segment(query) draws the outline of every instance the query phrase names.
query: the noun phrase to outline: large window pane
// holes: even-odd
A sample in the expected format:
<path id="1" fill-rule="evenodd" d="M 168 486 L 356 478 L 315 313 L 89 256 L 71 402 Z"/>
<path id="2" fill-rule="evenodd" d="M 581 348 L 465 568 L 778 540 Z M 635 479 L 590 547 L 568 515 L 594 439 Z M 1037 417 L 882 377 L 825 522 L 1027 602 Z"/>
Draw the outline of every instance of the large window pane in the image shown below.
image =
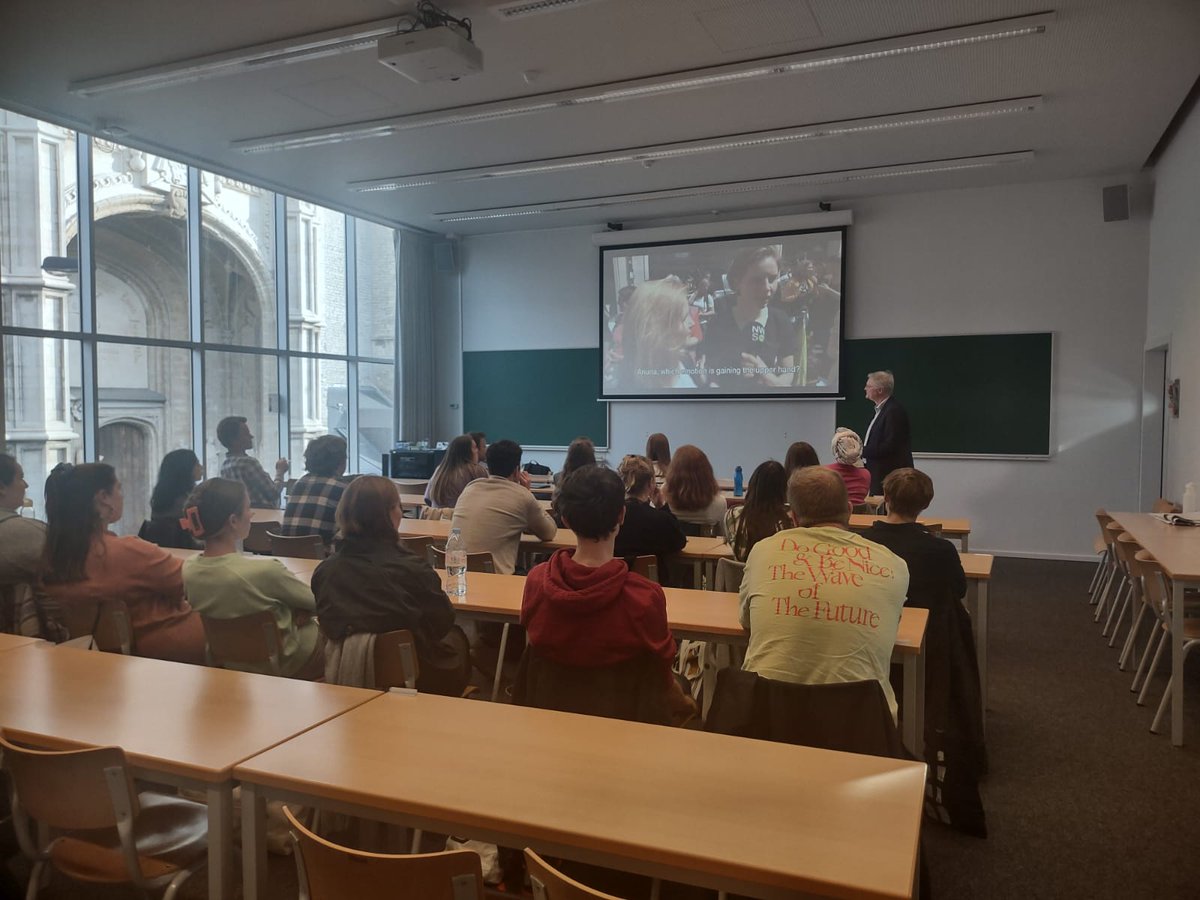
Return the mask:
<path id="1" fill-rule="evenodd" d="M 356 239 L 358 334 L 358 355 L 395 359 L 397 283 L 397 259 L 394 229 L 358 219 L 356 226 Z"/>
<path id="2" fill-rule="evenodd" d="M 36 517 L 45 519 L 43 491 L 45 479 L 55 465 L 62 462 L 82 462 L 81 345 L 76 341 L 6 335 L 4 340 L 5 440 L 7 452 L 18 458 L 29 484 L 28 497 L 33 501 Z"/>
<path id="3" fill-rule="evenodd" d="M 0 221 L 0 315 L 4 324 L 55 330 L 79 330 L 80 320 L 76 278 L 63 269 L 44 271 L 41 264 L 48 257 L 76 257 L 78 223 L 75 132 L 11 112 L 0 110 Z"/>
<path id="4" fill-rule="evenodd" d="M 276 346 L 276 321 L 274 194 L 255 186 L 211 173 L 201 172 L 201 290 L 205 342 L 272 348 Z"/>
<path id="5" fill-rule="evenodd" d="M 294 477 L 304 473 L 303 453 L 309 441 L 319 436 L 332 433 L 346 438 L 348 422 L 347 365 L 344 361 L 319 360 L 304 358 L 292 358 L 290 362 L 290 421 L 291 427 L 290 456 Z"/>
<path id="6" fill-rule="evenodd" d="M 101 343 L 98 347 L 98 390 L 99 416 L 97 438 L 98 456 L 116 468 L 123 486 L 125 514 L 114 530 L 122 534 L 137 534 L 142 522 L 150 516 L 150 497 L 161 460 L 171 450 L 192 447 L 190 351 L 181 349 Z"/>
<path id="7" fill-rule="evenodd" d="M 294 350 L 313 351 L 334 354 L 346 354 L 345 215 L 328 209 L 289 198 L 287 204 L 289 348 Z"/>
<path id="8" fill-rule="evenodd" d="M 227 451 L 216 439 L 216 426 L 222 418 L 233 415 L 245 417 L 255 441 L 251 454 L 257 457 L 269 475 L 273 475 L 279 447 L 279 398 L 277 358 L 272 356 L 210 351 L 205 353 L 204 398 L 207 433 L 205 437 L 206 458 L 204 462 L 208 476 L 218 476 Z"/>
<path id="9" fill-rule="evenodd" d="M 382 454 L 393 447 L 396 433 L 395 429 L 394 366 L 363 363 L 358 366 L 359 379 L 358 410 L 359 464 L 353 470 L 361 474 L 380 474 Z"/>
<path id="10" fill-rule="evenodd" d="M 184 164 L 94 137 L 92 147 L 95 266 L 98 333 L 166 339 L 188 339 L 189 333 L 187 266 L 187 168 Z"/>

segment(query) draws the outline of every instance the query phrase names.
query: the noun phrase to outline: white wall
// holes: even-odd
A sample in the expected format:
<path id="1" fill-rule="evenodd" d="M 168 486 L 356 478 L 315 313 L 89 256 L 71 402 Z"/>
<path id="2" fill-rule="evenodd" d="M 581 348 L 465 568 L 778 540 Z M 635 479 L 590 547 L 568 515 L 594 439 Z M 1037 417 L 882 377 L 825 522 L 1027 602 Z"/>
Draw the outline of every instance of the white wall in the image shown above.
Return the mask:
<path id="1" fill-rule="evenodd" d="M 1110 178 L 884 197 L 855 202 L 847 252 L 847 336 L 853 338 L 1023 331 L 1055 331 L 1054 456 L 1050 461 L 918 460 L 934 479 L 938 494 L 932 511 L 973 519 L 972 548 L 1028 555 L 1090 555 L 1095 507 L 1135 508 L 1138 496 L 1139 413 L 1145 328 L 1148 229 L 1146 221 L 1102 222 L 1100 189 Z M 476 236 L 465 240 L 462 255 L 463 350 L 596 346 L 597 327 L 597 254 L 586 228 Z M 791 440 L 809 440 L 825 457 L 835 418 L 831 401 L 617 403 L 612 406 L 611 457 L 642 450 L 648 433 L 663 430 L 675 445 L 695 442 L 707 451 L 720 475 L 730 475 L 738 463 L 748 471 L 765 457 L 781 458 Z M 448 392 L 440 402 L 447 434 L 462 424 L 447 407 L 458 399 Z M 439 336 L 439 372 L 459 363 Z M 845 387 L 857 396 L 858 381 Z M 446 372 L 440 384 L 458 377 Z"/>
<path id="2" fill-rule="evenodd" d="M 1200 105 L 1191 111 L 1157 166 L 1153 217 L 1150 230 L 1147 348 L 1169 342 L 1168 379 L 1181 379 L 1180 417 L 1167 419 L 1164 495 L 1179 500 L 1187 481 L 1200 481 Z"/>

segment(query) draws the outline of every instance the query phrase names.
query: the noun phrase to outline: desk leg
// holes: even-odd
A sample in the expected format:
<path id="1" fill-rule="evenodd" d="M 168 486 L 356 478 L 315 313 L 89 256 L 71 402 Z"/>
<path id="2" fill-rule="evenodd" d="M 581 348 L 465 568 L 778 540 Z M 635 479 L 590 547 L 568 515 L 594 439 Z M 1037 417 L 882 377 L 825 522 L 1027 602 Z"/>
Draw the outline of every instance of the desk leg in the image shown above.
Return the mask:
<path id="1" fill-rule="evenodd" d="M 242 840 L 243 858 L 243 900 L 255 900 L 266 895 L 268 871 L 266 837 L 266 802 L 255 786 L 242 783 L 241 795 Z"/>
<path id="2" fill-rule="evenodd" d="M 208 860 L 209 900 L 224 900 L 234 895 L 232 782 L 228 781 L 221 784 L 210 785 L 207 789 L 208 827 L 209 837 Z"/>
<path id="3" fill-rule="evenodd" d="M 969 540 L 969 533 L 963 533 L 960 538 L 960 548 L 962 552 L 969 552 L 968 542 Z"/>
<path id="4" fill-rule="evenodd" d="M 904 691 L 902 730 L 902 737 L 906 746 L 916 759 L 923 760 L 923 727 L 925 687 L 925 664 L 924 647 L 922 646 L 920 653 L 905 655 L 903 665 Z"/>
<path id="5" fill-rule="evenodd" d="M 1172 672 L 1172 718 L 1171 737 L 1173 746 L 1183 746 L 1184 742 L 1183 738 L 1184 658 L 1183 646 L 1184 624 L 1184 596 L 1185 586 L 1183 580 L 1172 580 L 1172 622 L 1171 626 Z"/>
<path id="6" fill-rule="evenodd" d="M 502 630 L 502 634 L 496 664 L 492 696 L 491 698 L 492 702 L 496 702 L 499 696 L 500 687 L 502 679 L 502 674 L 510 628 L 509 623 L 504 623 Z"/>

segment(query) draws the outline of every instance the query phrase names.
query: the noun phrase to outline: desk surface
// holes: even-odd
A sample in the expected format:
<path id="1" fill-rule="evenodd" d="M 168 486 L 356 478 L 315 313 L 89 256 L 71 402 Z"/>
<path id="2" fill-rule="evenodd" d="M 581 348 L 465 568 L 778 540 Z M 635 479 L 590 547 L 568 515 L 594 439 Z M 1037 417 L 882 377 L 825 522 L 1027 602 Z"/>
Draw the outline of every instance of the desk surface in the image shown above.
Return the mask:
<path id="1" fill-rule="evenodd" d="M 1108 514 L 1146 550 L 1150 553 L 1172 579 L 1187 581 L 1200 580 L 1200 527 L 1173 526 L 1144 513 L 1113 512 Z"/>
<path id="2" fill-rule="evenodd" d="M 283 519 L 283 510 L 277 509 L 251 509 L 251 519 L 252 523 L 282 524 Z"/>
<path id="3" fill-rule="evenodd" d="M 0 726 L 14 738 L 54 749 L 114 745 L 124 748 L 134 765 L 208 782 L 227 781 L 233 765 L 379 695 L 374 691 L 42 644 L 0 653 Z"/>
<path id="4" fill-rule="evenodd" d="M 40 643 L 40 638 L 29 637 L 5 633 L 0 633 L 0 651 L 5 651 L 27 646 L 33 644 Z"/>
<path id="5" fill-rule="evenodd" d="M 327 800 L 450 823 L 464 831 L 511 835 L 517 844 L 560 845 L 674 870 L 835 896 L 908 897 L 912 887 L 926 771 L 922 764 L 579 715 L 425 695 L 384 695 L 236 767 L 238 779 Z M 480 735 L 486 735 L 486 752 L 480 752 Z"/>

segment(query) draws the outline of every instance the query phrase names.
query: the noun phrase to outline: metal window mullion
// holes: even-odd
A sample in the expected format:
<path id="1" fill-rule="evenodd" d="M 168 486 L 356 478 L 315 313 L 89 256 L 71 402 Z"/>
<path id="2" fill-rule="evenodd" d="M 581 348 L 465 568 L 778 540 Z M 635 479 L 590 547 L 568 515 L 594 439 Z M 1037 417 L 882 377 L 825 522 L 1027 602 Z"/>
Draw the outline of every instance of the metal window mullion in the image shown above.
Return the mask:
<path id="1" fill-rule="evenodd" d="M 290 407 L 291 389 L 288 350 L 289 308 L 288 304 L 287 199 L 284 195 L 276 193 L 274 197 L 275 256 L 276 342 L 277 349 L 283 351 L 277 358 L 278 388 L 279 458 L 290 458 Z"/>
<path id="2" fill-rule="evenodd" d="M 187 183 L 187 250 L 189 337 L 193 345 L 200 344 L 203 340 L 201 249 L 202 221 L 201 186 L 201 172 L 196 168 L 189 165 Z M 203 351 L 197 347 L 190 351 L 191 360 L 192 442 L 193 450 L 203 466 L 207 469 L 205 429 L 205 393 Z"/>
<path id="3" fill-rule="evenodd" d="M 356 357 L 358 353 L 357 251 L 356 220 L 351 216 L 345 216 L 345 247 L 347 347 L 349 357 Z M 360 469 L 358 363 L 347 362 L 347 460 L 353 471 Z"/>
<path id="4" fill-rule="evenodd" d="M 81 329 L 81 353 L 82 361 L 81 374 L 83 450 L 85 460 L 98 460 L 97 440 L 99 415 L 97 349 L 95 337 L 97 313 L 95 283 L 94 225 L 92 146 L 90 136 L 78 132 L 76 144 L 78 223 L 78 252 Z"/>

